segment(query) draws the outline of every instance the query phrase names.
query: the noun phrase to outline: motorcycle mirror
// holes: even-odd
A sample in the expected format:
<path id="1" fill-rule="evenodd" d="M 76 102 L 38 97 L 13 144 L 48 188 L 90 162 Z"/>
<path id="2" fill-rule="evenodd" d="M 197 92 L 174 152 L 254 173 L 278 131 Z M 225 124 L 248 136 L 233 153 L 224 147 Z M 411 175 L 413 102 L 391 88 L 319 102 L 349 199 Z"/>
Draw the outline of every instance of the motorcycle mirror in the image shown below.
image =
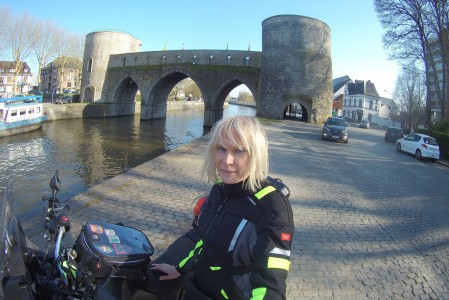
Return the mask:
<path id="1" fill-rule="evenodd" d="M 55 190 L 59 191 L 61 187 L 61 181 L 58 170 L 56 170 L 52 178 L 51 179 L 49 184 L 51 189 L 57 189 Z"/>

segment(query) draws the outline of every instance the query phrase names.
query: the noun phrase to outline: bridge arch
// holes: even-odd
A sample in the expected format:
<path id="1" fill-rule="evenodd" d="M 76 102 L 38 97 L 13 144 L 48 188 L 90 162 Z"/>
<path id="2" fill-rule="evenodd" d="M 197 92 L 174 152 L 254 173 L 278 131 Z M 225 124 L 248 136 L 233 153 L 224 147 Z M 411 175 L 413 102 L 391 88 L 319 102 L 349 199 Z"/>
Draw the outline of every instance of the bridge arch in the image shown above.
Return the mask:
<path id="1" fill-rule="evenodd" d="M 204 98 L 204 89 L 202 88 L 201 83 L 196 80 L 195 75 L 188 71 L 181 68 L 173 67 L 175 68 L 170 68 L 164 72 L 155 80 L 146 87 L 142 93 L 141 112 L 141 119 L 158 119 L 166 117 L 167 105 L 167 100 L 171 91 L 178 83 L 187 78 L 191 78 L 197 85 Z"/>

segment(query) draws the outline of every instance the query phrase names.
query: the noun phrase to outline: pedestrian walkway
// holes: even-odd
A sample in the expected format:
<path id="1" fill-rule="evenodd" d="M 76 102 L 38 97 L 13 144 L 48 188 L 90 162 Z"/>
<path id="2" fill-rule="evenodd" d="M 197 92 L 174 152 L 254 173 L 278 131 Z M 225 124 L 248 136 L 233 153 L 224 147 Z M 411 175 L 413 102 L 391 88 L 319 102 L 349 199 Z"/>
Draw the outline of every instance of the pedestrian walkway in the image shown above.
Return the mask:
<path id="1" fill-rule="evenodd" d="M 418 185 L 409 183 L 410 179 L 385 158 L 379 160 L 379 154 L 369 156 L 368 151 L 379 149 L 391 155 L 397 155 L 393 146 L 384 144 L 381 135 L 377 144 L 369 140 L 361 140 L 355 143 L 353 138 L 347 145 L 320 141 L 321 126 L 289 121 L 264 121 L 270 144 L 271 176 L 280 178 L 289 186 L 296 227 L 287 290 L 289 299 L 449 299 L 449 224 L 446 220 L 449 209 L 445 200 L 448 192 L 446 187 L 439 188 L 427 187 L 429 191 L 436 191 L 432 197 L 436 202 L 425 208 L 419 206 L 423 197 L 417 191 L 403 198 L 397 187 L 411 188 Z M 72 199 L 72 229 L 69 234 L 72 242 L 86 220 L 97 219 L 115 223 L 119 222 L 141 229 L 149 237 L 155 248 L 154 258 L 161 254 L 174 240 L 188 229 L 191 224 L 193 201 L 208 193 L 211 185 L 199 174 L 208 137 L 206 136 L 141 165 L 101 184 Z M 447 169 L 434 164 L 422 165 L 447 176 Z M 419 213 L 432 209 L 433 220 L 424 220 Z M 407 161 L 408 156 L 398 156 Z M 393 173 L 386 179 L 386 172 Z"/>

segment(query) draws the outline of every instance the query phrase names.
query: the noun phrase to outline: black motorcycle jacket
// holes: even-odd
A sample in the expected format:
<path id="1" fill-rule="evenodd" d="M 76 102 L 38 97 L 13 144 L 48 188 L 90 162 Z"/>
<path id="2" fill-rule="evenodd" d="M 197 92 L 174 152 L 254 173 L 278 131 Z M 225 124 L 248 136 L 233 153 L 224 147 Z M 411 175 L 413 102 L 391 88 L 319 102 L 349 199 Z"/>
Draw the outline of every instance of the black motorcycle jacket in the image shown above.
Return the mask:
<path id="1" fill-rule="evenodd" d="M 187 257 L 176 266 L 179 272 L 183 274 L 195 269 L 193 283 L 199 290 L 210 298 L 217 299 L 285 299 L 286 287 L 286 280 L 290 264 L 290 252 L 294 229 L 293 214 L 288 198 L 267 181 L 258 193 L 254 194 L 243 188 L 243 183 L 229 185 L 221 183 L 214 185 L 202 209 L 196 228 L 191 229 L 202 238 L 196 244 Z"/>

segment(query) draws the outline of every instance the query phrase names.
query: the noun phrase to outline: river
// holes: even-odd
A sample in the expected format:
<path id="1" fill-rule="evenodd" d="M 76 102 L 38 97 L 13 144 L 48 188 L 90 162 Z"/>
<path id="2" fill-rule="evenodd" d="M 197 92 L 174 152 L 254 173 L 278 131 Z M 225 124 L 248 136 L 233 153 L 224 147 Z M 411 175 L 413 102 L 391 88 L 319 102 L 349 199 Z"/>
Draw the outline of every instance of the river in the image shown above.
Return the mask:
<path id="1" fill-rule="evenodd" d="M 43 195 L 50 195 L 49 181 L 54 171 L 58 169 L 61 177 L 62 187 L 58 195 L 61 200 L 67 200 L 74 196 L 87 190 L 91 187 L 167 152 L 200 137 L 207 132 L 203 127 L 203 119 L 204 111 L 199 109 L 167 112 L 167 119 L 141 121 L 138 116 L 87 119 L 83 118 L 60 120 L 44 123 L 41 130 L 0 139 L 0 187 L 2 195 L 8 181 L 12 182 L 16 214 L 21 218 L 30 219 L 39 215 L 43 205 L 41 199 Z M 233 105 L 228 105 L 224 111 L 224 116 L 239 115 L 255 115 L 255 109 Z"/>

